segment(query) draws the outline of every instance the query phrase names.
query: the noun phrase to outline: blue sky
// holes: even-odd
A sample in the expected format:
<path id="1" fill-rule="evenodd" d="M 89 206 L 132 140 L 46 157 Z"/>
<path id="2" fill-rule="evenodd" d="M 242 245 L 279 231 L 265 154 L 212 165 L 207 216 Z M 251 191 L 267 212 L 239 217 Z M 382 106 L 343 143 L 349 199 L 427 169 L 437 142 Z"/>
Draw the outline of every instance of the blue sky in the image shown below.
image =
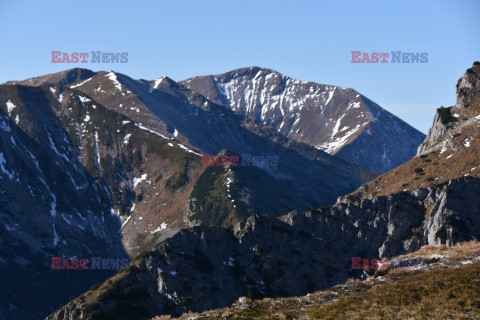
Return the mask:
<path id="1" fill-rule="evenodd" d="M 259 66 L 273 69 L 297 79 L 354 88 L 423 132 L 429 129 L 436 107 L 454 105 L 456 81 L 475 60 L 480 60 L 479 19 L 480 1 L 397 1 L 393 3 L 385 1 L 249 1 L 93 1 L 85 0 L 77 2 L 39 1 L 0 1 L 1 61 L 0 83 L 10 80 L 17 80 L 76 67 L 82 67 L 94 70 L 115 70 L 135 78 L 154 79 L 164 75 L 179 80 L 198 75 L 223 73 L 239 67 Z M 106 52 L 128 52 L 129 61 L 125 64 L 51 64 L 51 50 L 66 52 L 89 52 L 95 50 Z M 351 54 L 353 50 L 372 53 L 399 50 L 405 52 L 428 52 L 428 64 L 351 64 Z"/>

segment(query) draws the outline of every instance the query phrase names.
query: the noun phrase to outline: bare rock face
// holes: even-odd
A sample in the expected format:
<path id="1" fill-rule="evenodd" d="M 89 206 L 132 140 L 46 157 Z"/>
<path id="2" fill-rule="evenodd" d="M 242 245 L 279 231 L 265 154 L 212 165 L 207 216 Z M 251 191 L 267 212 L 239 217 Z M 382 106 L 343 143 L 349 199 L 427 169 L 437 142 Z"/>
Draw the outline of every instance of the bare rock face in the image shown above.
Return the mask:
<path id="1" fill-rule="evenodd" d="M 291 225 L 297 225 L 295 219 L 306 219 L 301 225 L 308 225 L 308 232 L 314 232 L 333 244 L 340 243 L 339 250 L 344 246 L 355 252 L 363 252 L 369 256 L 390 257 L 414 251 L 424 245 L 437 244 L 445 244 L 450 245 L 462 241 L 470 240 L 479 236 L 478 227 L 480 223 L 480 203 L 475 195 L 480 194 L 480 180 L 476 178 L 453 179 L 450 183 L 410 193 L 393 194 L 369 199 L 353 199 L 341 198 L 335 206 L 326 210 L 322 210 L 318 223 L 310 223 L 304 214 L 289 215 Z M 335 217 L 342 222 L 335 222 Z"/>
<path id="2" fill-rule="evenodd" d="M 463 77 L 458 80 L 456 87 L 456 105 L 448 108 L 442 107 L 438 109 L 433 121 L 432 126 L 428 132 L 427 136 L 422 144 L 418 147 L 417 155 L 425 154 L 429 152 L 437 150 L 446 145 L 439 142 L 446 142 L 446 137 L 457 128 L 462 126 L 465 124 L 465 120 L 458 119 L 458 112 L 465 108 L 469 108 L 473 105 L 478 105 L 478 101 L 475 100 L 476 95 L 480 92 L 480 62 L 475 62 L 471 68 L 467 69 Z M 467 121 L 472 119 L 467 119 Z"/>
<path id="3" fill-rule="evenodd" d="M 447 134 L 452 128 L 452 127 L 448 122 L 442 121 L 441 112 L 451 114 L 451 108 L 445 108 L 441 107 L 443 108 L 438 109 L 435 115 L 432 126 L 429 130 L 427 136 L 423 142 L 418 148 L 417 155 L 424 154 L 441 148 L 441 145 L 439 143 L 436 147 L 431 147 L 438 142 L 439 138 Z"/>
<path id="4" fill-rule="evenodd" d="M 471 68 L 467 69 L 467 70 L 463 77 L 458 80 L 456 87 L 456 106 L 460 108 L 465 107 L 469 107 L 471 100 L 480 90 L 480 62 L 476 61 Z"/>

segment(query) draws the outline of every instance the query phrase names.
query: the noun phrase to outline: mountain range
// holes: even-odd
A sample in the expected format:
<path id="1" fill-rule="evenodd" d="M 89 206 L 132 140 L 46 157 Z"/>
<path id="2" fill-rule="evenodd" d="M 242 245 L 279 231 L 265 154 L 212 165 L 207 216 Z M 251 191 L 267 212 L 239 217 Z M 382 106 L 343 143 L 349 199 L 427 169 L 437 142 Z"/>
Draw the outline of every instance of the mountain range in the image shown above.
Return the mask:
<path id="1" fill-rule="evenodd" d="M 468 291 L 473 300 L 461 308 L 455 305 L 446 310 L 430 303 L 415 311 L 430 317 L 438 317 L 445 312 L 456 317 L 474 314 L 478 307 L 470 305 L 480 294 L 466 283 L 451 282 L 460 271 L 463 280 L 476 277 L 480 260 L 477 241 L 447 255 L 424 255 L 429 252 L 478 239 L 480 227 L 480 181 L 476 169 L 479 165 L 477 140 L 480 111 L 480 62 L 475 62 L 459 81 L 456 88 L 457 100 L 455 106 L 438 109 L 428 136 L 418 150 L 419 154 L 408 162 L 362 186 L 358 190 L 339 199 L 334 205 L 301 212 L 296 210 L 277 218 L 269 215 L 253 215 L 230 228 L 198 226 L 183 230 L 136 258 L 127 269 L 53 313 L 48 319 L 71 319 L 79 316 L 88 319 L 139 319 L 168 318 L 186 313 L 235 306 L 247 300 L 299 296 L 330 288 L 351 278 L 368 278 L 368 283 L 355 284 L 348 282 L 336 290 L 357 292 L 369 289 L 378 305 L 383 301 L 373 288 L 378 285 L 382 290 L 404 298 L 396 303 L 403 306 L 402 314 L 412 314 L 416 305 L 411 302 L 405 303 L 406 296 L 397 287 L 407 285 L 408 278 L 414 277 L 418 283 L 409 282 L 408 290 L 426 291 L 420 297 L 427 297 L 426 289 L 438 296 L 448 282 L 459 290 L 448 293 L 452 299 Z M 389 271 L 373 273 L 366 269 L 358 270 L 352 268 L 352 257 L 362 257 L 366 259 L 403 259 L 406 254 L 405 265 L 418 270 L 405 276 L 396 273 L 384 278 Z M 269 317 L 290 312 L 291 300 L 270 300 L 270 304 L 286 304 L 271 312 L 263 305 L 257 316 Z M 189 317 L 199 318 L 222 314 L 236 319 L 244 317 L 254 305 L 246 303 L 242 312 L 237 310 L 208 312 Z M 300 299 L 322 309 L 322 301 L 312 302 L 310 295 Z M 348 311 L 365 315 L 369 306 L 360 304 L 364 309 Z M 333 294 L 331 289 L 315 295 L 323 297 Z M 441 171 L 446 173 L 437 179 L 430 174 Z M 403 179 L 402 190 L 397 190 L 397 179 Z M 390 301 L 388 306 L 392 311 L 395 305 Z M 416 265 L 426 266 L 422 272 Z M 342 293 L 342 301 L 350 301 Z M 386 318 L 395 318 L 391 313 Z"/>
<path id="2" fill-rule="evenodd" d="M 224 77 L 211 77 L 219 94 L 209 93 L 203 77 L 176 82 L 165 76 L 152 81 L 136 80 L 120 73 L 74 69 L 21 81 L 12 81 L 0 86 L 0 214 L 4 222 L 0 241 L 0 278 L 11 288 L 2 292 L 0 317 L 12 319 L 36 319 L 54 311 L 54 307 L 74 298 L 93 284 L 114 274 L 114 270 L 93 271 L 51 270 L 51 257 L 77 258 L 97 256 L 107 258 L 133 258 L 164 243 L 170 237 L 192 237 L 191 246 L 214 230 L 220 233 L 213 238 L 219 247 L 231 245 L 240 255 L 257 255 L 258 250 L 246 243 L 238 243 L 239 231 L 252 237 L 251 244 L 262 241 L 255 237 L 277 237 L 285 232 L 293 245 L 287 246 L 274 257 L 240 266 L 247 269 L 256 265 L 258 270 L 247 275 L 253 280 L 263 282 L 263 273 L 273 264 L 287 259 L 292 253 L 299 234 L 309 240 L 308 231 L 287 229 L 276 217 L 303 212 L 335 203 L 340 196 L 351 193 L 389 168 L 408 159 L 421 143 L 422 134 L 352 90 L 297 81 L 267 69 L 248 68 L 233 71 Z M 204 166 L 204 154 L 223 156 L 273 156 L 278 158 L 278 166 Z M 337 283 L 346 276 L 340 273 L 327 280 L 318 276 L 292 291 L 286 281 L 267 291 L 272 295 L 298 294 Z M 192 247 L 192 262 L 209 267 L 210 249 Z M 327 256 L 323 253 L 294 261 L 295 268 L 307 270 L 310 258 L 320 261 Z M 245 282 L 239 281 L 224 298 L 223 305 L 245 290 Z M 164 302 L 175 313 L 189 309 L 188 304 L 182 307 L 174 300 Z M 235 265 L 235 257 L 219 255 L 216 259 L 225 266 Z M 249 229 L 264 223 L 267 229 L 251 234 Z M 262 91 L 248 90 L 252 86 L 259 86 L 258 78 L 264 79 Z M 299 121 L 305 133 L 291 134 Z M 197 278 L 205 280 L 206 273 L 202 266 Z M 288 272 L 292 266 L 287 264 L 277 272 Z M 255 285 L 251 292 L 268 292 Z M 212 300 L 208 307 L 219 307 L 218 301 Z M 302 118 L 291 110 L 306 112 Z M 213 290 L 216 285 L 208 282 L 204 284 Z M 324 248 L 333 248 L 322 238 Z M 314 245 L 307 241 L 296 245 L 303 246 Z M 47 290 L 56 292 L 50 295 L 41 294 Z M 231 235 L 228 228 L 240 230 Z M 74 285 L 64 286 L 72 278 Z M 196 302 L 200 311 L 205 305 Z M 227 84 L 235 77 L 235 85 Z M 384 137 L 391 133 L 391 141 Z M 223 275 L 228 278 L 231 270 Z"/>

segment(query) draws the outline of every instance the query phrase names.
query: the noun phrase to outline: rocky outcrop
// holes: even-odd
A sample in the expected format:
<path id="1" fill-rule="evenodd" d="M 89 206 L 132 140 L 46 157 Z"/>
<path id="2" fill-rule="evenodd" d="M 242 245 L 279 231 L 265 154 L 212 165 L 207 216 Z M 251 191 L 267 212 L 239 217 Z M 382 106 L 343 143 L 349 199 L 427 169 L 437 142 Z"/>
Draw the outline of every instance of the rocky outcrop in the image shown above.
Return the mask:
<path id="1" fill-rule="evenodd" d="M 471 68 L 467 69 L 467 70 L 463 77 L 458 80 L 456 87 L 456 105 L 458 108 L 469 107 L 472 99 L 480 90 L 480 62 L 476 61 Z"/>
<path id="2" fill-rule="evenodd" d="M 427 136 L 422 144 L 418 148 L 417 155 L 425 154 L 440 149 L 449 143 L 453 149 L 451 142 L 447 141 L 446 137 L 453 132 L 456 128 L 464 125 L 466 123 L 464 122 L 472 119 L 458 119 L 458 113 L 461 113 L 462 109 L 471 107 L 473 105 L 478 105 L 478 100 L 476 100 L 476 96 L 480 91 L 480 62 L 476 61 L 465 73 L 458 81 L 456 87 L 456 105 L 448 108 L 442 107 L 438 109 L 433 121 L 432 127 L 429 130 Z M 443 144 L 439 142 L 445 142 Z"/>
<path id="3" fill-rule="evenodd" d="M 451 108 L 445 108 L 441 107 L 443 108 L 438 109 L 434 117 L 433 121 L 432 126 L 429 130 L 427 135 L 425 139 L 419 147 L 418 146 L 417 155 L 425 154 L 439 149 L 444 146 L 438 143 L 439 139 L 444 136 L 453 129 L 450 121 L 456 121 L 455 117 L 452 119 L 451 112 Z M 448 114 L 444 116 L 445 120 L 442 121 L 442 114 Z"/>
<path id="4" fill-rule="evenodd" d="M 178 315 L 187 310 L 200 310 L 230 305 L 241 296 L 256 298 L 271 296 L 300 295 L 316 289 L 328 287 L 331 283 L 326 276 L 338 272 L 334 266 L 330 245 L 324 241 L 307 233 L 302 232 L 289 225 L 269 216 L 254 216 L 235 226 L 232 230 L 221 228 L 196 227 L 182 231 L 166 242 L 155 251 L 147 255 L 111 286 L 128 289 L 133 284 L 147 294 L 138 306 L 145 311 L 145 317 L 136 313 L 134 319 L 145 319 L 158 313 Z M 88 303 L 73 302 L 47 319 L 71 319 L 81 315 L 102 315 L 109 312 L 118 319 L 127 319 L 131 311 L 125 310 L 120 313 L 122 300 L 117 296 L 108 294 L 98 302 Z M 345 270 L 340 278 L 344 279 L 347 276 Z M 107 304 L 110 311 L 104 309 Z M 101 303 L 93 308 L 94 303 Z"/>

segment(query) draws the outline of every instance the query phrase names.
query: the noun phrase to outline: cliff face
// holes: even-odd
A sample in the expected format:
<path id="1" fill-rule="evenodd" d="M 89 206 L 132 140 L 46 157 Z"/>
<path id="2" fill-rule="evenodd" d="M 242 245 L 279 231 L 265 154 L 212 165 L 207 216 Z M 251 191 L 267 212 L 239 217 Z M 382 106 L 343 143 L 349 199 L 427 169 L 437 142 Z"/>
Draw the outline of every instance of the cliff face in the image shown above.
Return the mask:
<path id="1" fill-rule="evenodd" d="M 384 174 L 361 186 L 354 194 L 367 198 L 405 191 L 410 192 L 449 182 L 454 179 L 466 177 L 480 177 L 480 161 L 478 155 L 480 151 L 480 138 L 478 129 L 480 125 L 480 74 L 480 63 L 476 61 L 459 80 L 456 88 L 457 102 L 455 106 L 446 108 L 442 107 L 438 109 L 431 128 L 425 140 L 419 148 L 417 156 L 396 168 Z"/>
<path id="2" fill-rule="evenodd" d="M 346 282 L 326 290 L 322 290 L 299 297 L 292 297 L 251 301 L 244 296 L 229 308 L 210 310 L 200 313 L 187 313 L 176 320 L 265 319 L 277 319 L 281 317 L 295 319 L 381 319 L 389 320 L 400 319 L 409 319 L 425 315 L 428 319 L 480 319 L 480 309 L 475 307 L 480 297 L 479 287 L 480 283 L 480 242 L 473 240 L 450 247 L 443 245 L 424 246 L 419 251 L 397 257 L 382 265 L 385 269 L 368 273 L 373 274 L 362 281 L 358 279 L 350 279 Z M 166 317 L 156 317 L 151 320 L 162 320 Z M 452 298 L 446 301 L 445 294 Z"/>
<path id="3" fill-rule="evenodd" d="M 479 103 L 480 81 L 480 63 L 476 62 L 472 67 L 468 69 L 462 77 L 458 81 L 456 87 L 456 105 L 448 108 L 442 107 L 438 109 L 433 121 L 432 127 L 430 129 L 425 140 L 418 148 L 417 155 L 425 154 L 443 148 L 447 143 L 451 147 L 455 147 L 454 143 L 447 138 L 463 127 L 468 126 L 472 124 L 472 118 L 468 116 L 473 112 L 479 113 L 480 108 Z"/>
<path id="4" fill-rule="evenodd" d="M 446 122 L 443 122 L 442 119 L 441 114 L 451 114 L 451 108 L 439 108 L 436 113 L 433 121 L 432 126 L 429 130 L 427 135 L 423 143 L 419 146 L 417 151 L 417 155 L 425 154 L 429 152 L 435 151 L 442 147 L 438 144 L 437 147 L 431 147 L 438 142 L 439 138 L 447 134 L 447 132 L 451 131 L 453 127 Z"/>

